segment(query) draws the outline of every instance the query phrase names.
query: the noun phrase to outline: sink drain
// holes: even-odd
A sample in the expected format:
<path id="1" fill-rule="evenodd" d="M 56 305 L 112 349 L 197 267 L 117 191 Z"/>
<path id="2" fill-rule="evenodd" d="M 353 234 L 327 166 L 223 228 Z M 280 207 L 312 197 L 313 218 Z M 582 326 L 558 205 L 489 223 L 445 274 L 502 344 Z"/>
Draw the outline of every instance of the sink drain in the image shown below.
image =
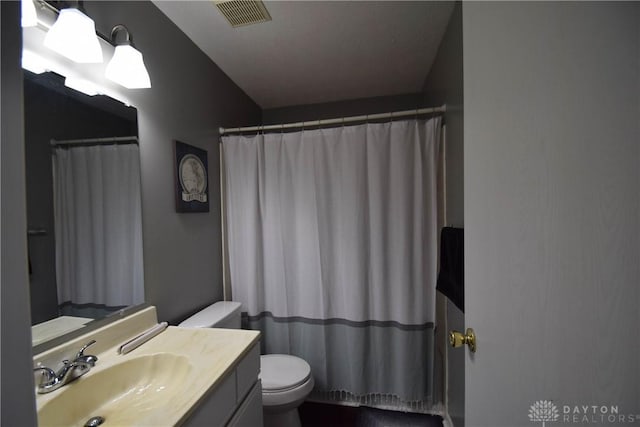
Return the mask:
<path id="1" fill-rule="evenodd" d="M 91 418 L 85 423 L 84 427 L 95 427 L 99 426 L 104 423 L 105 419 L 105 418 L 100 416 L 96 416 Z"/>

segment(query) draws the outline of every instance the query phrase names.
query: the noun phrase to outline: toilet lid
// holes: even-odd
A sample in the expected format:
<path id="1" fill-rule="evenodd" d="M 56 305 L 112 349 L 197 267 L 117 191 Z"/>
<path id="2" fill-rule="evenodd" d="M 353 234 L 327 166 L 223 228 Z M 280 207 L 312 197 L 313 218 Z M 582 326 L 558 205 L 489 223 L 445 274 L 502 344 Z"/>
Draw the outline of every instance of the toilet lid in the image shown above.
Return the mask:
<path id="1" fill-rule="evenodd" d="M 268 391 L 276 391 L 294 388 L 308 380 L 311 374 L 311 370 L 309 364 L 304 360 L 295 356 L 276 354 L 266 355 L 261 356 L 260 376 L 263 390 Z"/>

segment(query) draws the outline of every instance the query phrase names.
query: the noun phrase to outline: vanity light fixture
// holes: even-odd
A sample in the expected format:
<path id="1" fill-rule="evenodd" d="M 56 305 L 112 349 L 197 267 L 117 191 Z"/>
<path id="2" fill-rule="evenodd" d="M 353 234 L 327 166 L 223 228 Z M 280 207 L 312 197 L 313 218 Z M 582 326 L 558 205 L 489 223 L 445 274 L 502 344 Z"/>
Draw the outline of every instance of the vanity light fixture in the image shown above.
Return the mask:
<path id="1" fill-rule="evenodd" d="M 50 67 L 47 60 L 29 50 L 23 48 L 22 55 L 21 64 L 22 62 L 22 68 L 36 74 L 40 74 L 50 70 Z"/>
<path id="2" fill-rule="evenodd" d="M 75 90 L 83 93 L 89 96 L 93 96 L 97 95 L 101 93 L 98 87 L 94 83 L 84 79 L 75 77 L 71 77 L 67 76 L 65 79 L 65 86 Z"/>
<path id="3" fill-rule="evenodd" d="M 127 28 L 123 25 L 117 25 L 112 29 L 111 36 L 112 42 L 115 46 L 114 54 L 105 71 L 105 76 L 112 81 L 117 83 L 129 89 L 151 88 L 151 84 L 149 75 L 144 63 L 142 54 L 136 49 L 133 46 L 130 34 Z M 125 41 L 120 44 L 116 42 L 117 33 L 121 31 L 127 35 Z"/>
<path id="4" fill-rule="evenodd" d="M 57 20 L 47 33 L 44 42 L 45 46 L 70 59 L 78 63 L 100 63 L 103 61 L 102 50 L 96 33 L 94 21 L 82 12 L 76 7 L 73 7 L 60 10 Z"/>
<path id="5" fill-rule="evenodd" d="M 35 5 L 33 0 L 21 0 L 21 27 L 33 27 L 37 25 L 37 14 Z"/>

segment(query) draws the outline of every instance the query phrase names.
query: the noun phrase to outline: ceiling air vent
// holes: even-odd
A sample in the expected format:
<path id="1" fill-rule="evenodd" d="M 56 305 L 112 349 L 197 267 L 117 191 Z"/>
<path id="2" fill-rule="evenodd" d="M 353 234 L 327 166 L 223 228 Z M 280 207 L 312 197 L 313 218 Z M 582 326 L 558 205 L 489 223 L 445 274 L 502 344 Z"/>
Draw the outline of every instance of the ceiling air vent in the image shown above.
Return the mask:
<path id="1" fill-rule="evenodd" d="M 248 0 L 215 0 L 214 2 L 222 14 L 233 27 L 237 27 L 254 24 L 266 22 L 272 19 L 265 6 L 262 1 Z"/>

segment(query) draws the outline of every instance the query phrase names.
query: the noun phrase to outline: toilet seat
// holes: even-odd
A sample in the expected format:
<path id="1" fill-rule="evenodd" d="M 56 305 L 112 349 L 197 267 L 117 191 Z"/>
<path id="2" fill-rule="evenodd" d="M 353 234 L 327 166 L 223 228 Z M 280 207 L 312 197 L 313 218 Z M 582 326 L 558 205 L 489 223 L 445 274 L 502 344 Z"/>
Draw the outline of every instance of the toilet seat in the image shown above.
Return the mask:
<path id="1" fill-rule="evenodd" d="M 304 360 L 295 356 L 279 354 L 273 354 L 269 355 L 264 355 L 260 357 L 260 364 L 261 368 L 259 377 L 262 382 L 262 387 L 263 393 L 279 393 L 292 390 L 306 383 L 311 378 L 311 369 L 308 363 Z"/>
<path id="2" fill-rule="evenodd" d="M 279 354 L 261 355 L 261 370 L 259 375 L 262 385 L 263 408 L 268 412 L 275 411 L 293 410 L 302 403 L 312 390 L 314 386 L 314 381 L 310 367 L 306 361 L 297 357 Z"/>

